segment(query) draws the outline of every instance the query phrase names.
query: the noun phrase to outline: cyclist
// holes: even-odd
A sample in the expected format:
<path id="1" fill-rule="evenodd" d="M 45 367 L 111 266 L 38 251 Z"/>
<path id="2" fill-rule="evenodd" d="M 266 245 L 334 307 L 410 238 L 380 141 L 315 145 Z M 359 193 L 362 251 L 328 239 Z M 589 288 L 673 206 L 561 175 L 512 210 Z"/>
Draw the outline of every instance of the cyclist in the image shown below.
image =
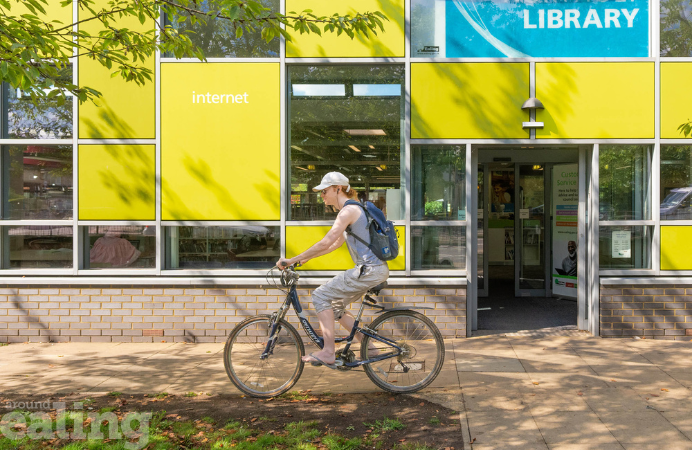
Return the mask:
<path id="1" fill-rule="evenodd" d="M 365 245 L 346 233 L 346 229 L 350 226 L 351 233 L 370 243 L 366 217 L 362 208 L 356 205 L 343 205 L 349 200 L 358 200 L 357 193 L 350 187 L 348 178 L 336 171 L 325 174 L 319 186 L 313 187 L 313 191 L 319 191 L 325 204 L 336 208 L 339 212 L 332 227 L 325 237 L 303 252 L 290 259 L 281 258 L 276 265 L 281 269 L 299 262 L 304 263 L 311 259 L 327 254 L 339 248 L 345 241 L 356 267 L 339 274 L 325 284 L 313 291 L 312 302 L 317 314 L 325 345 L 322 350 L 303 357 L 303 361 L 335 369 L 335 319 L 348 330 L 352 329 L 355 320 L 351 314 L 345 311 L 346 305 L 358 299 L 370 289 L 386 281 L 389 274 L 387 263 L 381 260 Z M 356 333 L 356 339 L 360 342 L 361 336 Z"/>

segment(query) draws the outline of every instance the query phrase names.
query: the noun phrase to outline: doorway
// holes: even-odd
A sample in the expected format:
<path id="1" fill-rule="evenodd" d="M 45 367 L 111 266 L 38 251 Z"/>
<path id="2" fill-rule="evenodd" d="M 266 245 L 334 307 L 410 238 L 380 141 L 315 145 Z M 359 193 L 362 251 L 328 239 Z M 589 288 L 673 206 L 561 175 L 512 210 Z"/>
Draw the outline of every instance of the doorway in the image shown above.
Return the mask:
<path id="1" fill-rule="evenodd" d="M 577 327 L 579 311 L 577 284 L 577 275 L 579 248 L 579 161 L 580 151 L 578 147 L 559 148 L 480 148 L 477 154 L 478 207 L 477 238 L 477 307 L 475 313 L 475 329 L 479 332 L 535 330 L 559 327 Z"/>

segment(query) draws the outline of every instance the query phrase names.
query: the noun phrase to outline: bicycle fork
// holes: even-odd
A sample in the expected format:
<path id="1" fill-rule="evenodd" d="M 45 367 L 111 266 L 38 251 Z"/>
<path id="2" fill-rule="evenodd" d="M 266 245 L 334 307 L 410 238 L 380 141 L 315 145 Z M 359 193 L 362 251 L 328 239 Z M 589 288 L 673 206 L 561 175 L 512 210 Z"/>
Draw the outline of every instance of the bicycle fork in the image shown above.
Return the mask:
<path id="1" fill-rule="evenodd" d="M 264 360 L 274 353 L 273 352 L 275 346 L 278 340 L 278 337 L 281 330 L 280 322 L 284 318 L 289 307 L 288 299 L 280 308 L 279 310 L 272 314 L 270 323 L 271 325 L 271 329 L 269 334 L 269 338 L 263 352 L 260 356 L 260 360 Z"/>

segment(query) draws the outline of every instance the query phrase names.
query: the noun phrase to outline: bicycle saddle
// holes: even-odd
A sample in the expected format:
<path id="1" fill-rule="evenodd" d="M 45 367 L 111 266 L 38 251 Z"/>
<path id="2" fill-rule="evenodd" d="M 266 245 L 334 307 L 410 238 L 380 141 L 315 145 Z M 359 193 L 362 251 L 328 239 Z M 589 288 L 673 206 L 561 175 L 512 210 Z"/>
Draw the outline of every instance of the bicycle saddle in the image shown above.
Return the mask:
<path id="1" fill-rule="evenodd" d="M 386 281 L 368 290 L 368 294 L 372 294 L 373 295 L 378 296 L 381 290 L 385 288 L 387 286 L 387 282 Z"/>

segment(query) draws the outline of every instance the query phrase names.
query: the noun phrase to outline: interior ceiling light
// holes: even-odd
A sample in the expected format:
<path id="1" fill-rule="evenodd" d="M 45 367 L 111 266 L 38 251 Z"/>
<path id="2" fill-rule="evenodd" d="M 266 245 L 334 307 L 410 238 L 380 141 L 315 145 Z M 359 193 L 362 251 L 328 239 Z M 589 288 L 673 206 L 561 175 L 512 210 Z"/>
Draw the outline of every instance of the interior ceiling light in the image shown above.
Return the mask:
<path id="1" fill-rule="evenodd" d="M 304 171 L 308 171 L 309 169 L 299 166 L 296 166 L 296 168 Z"/>
<path id="2" fill-rule="evenodd" d="M 368 146 L 370 149 L 374 149 L 376 148 L 372 145 L 368 145 Z"/>
<path id="3" fill-rule="evenodd" d="M 382 136 L 386 135 L 385 131 L 381 129 L 345 129 L 344 131 L 352 136 Z"/>
<path id="4" fill-rule="evenodd" d="M 353 145 L 349 145 L 349 149 L 350 147 L 353 151 L 357 152 L 361 152 L 361 150 L 357 148 L 357 147 Z"/>
<path id="5" fill-rule="evenodd" d="M 379 171 L 383 171 L 383 169 L 379 166 L 375 166 L 375 168 Z"/>

